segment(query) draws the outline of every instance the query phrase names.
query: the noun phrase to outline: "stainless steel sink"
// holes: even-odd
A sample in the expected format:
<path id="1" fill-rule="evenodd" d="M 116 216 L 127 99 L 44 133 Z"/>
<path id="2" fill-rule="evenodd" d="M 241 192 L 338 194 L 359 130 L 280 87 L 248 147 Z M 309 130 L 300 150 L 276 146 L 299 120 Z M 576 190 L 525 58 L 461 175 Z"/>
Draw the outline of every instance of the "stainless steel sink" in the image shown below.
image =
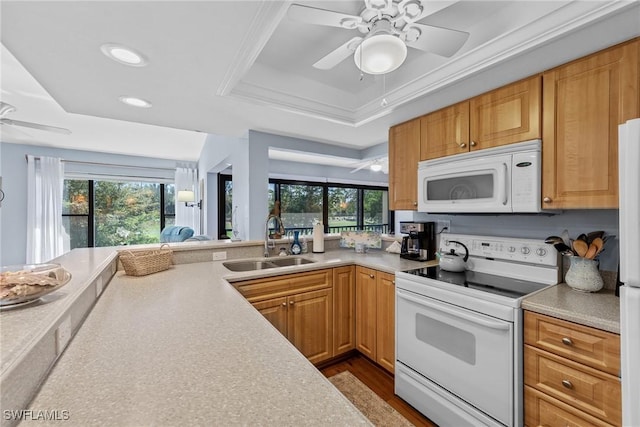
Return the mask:
<path id="1" fill-rule="evenodd" d="M 290 266 L 302 265 L 316 262 L 315 260 L 299 257 L 279 257 L 277 258 L 265 258 L 257 260 L 241 260 L 224 262 L 223 265 L 228 269 L 235 272 L 242 272 L 266 269 Z"/>
<path id="2" fill-rule="evenodd" d="M 289 266 L 309 264 L 317 261 L 311 259 L 299 257 L 280 257 L 278 258 L 274 258 L 269 261 L 274 264 L 280 267 Z"/>

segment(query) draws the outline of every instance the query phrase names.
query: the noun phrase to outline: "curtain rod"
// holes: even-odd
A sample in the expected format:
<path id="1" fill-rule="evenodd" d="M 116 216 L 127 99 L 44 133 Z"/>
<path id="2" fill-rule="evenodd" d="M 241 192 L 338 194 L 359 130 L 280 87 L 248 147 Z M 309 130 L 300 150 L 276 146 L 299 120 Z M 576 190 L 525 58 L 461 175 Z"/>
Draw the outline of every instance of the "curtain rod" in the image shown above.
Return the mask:
<path id="1" fill-rule="evenodd" d="M 152 167 L 148 166 L 144 166 L 124 165 L 110 163 L 96 162 L 79 161 L 71 160 L 66 160 L 62 159 L 61 162 L 66 163 L 82 164 L 86 165 L 105 166 L 124 168 L 143 169 L 158 170 L 175 171 L 175 168 Z M 35 161 L 41 158 L 38 156 L 34 156 Z M 28 155 L 25 155 L 25 160 L 26 158 L 28 162 Z"/>

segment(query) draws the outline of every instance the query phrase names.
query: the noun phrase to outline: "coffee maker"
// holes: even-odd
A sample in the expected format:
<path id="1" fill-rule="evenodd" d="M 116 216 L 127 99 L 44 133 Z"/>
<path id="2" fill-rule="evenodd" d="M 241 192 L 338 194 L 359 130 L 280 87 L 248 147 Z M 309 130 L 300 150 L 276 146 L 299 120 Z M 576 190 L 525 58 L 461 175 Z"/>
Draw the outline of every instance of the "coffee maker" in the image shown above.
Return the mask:
<path id="1" fill-rule="evenodd" d="M 400 221 L 400 232 L 403 234 L 408 234 L 408 236 L 403 236 L 400 257 L 405 259 L 409 259 L 419 261 L 427 261 L 435 259 L 436 248 L 435 229 L 435 222 L 416 222 Z"/>

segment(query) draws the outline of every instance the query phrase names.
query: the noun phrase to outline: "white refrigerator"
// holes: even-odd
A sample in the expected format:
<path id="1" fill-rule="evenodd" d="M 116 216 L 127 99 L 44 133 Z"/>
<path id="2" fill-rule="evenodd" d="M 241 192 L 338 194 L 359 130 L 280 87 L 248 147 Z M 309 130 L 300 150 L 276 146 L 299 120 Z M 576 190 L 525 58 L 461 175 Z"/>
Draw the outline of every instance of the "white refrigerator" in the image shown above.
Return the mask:
<path id="1" fill-rule="evenodd" d="M 620 289 L 621 364 L 623 426 L 640 426 L 640 118 L 631 120 L 619 126 L 619 220 L 620 264 L 620 280 L 624 285 Z"/>

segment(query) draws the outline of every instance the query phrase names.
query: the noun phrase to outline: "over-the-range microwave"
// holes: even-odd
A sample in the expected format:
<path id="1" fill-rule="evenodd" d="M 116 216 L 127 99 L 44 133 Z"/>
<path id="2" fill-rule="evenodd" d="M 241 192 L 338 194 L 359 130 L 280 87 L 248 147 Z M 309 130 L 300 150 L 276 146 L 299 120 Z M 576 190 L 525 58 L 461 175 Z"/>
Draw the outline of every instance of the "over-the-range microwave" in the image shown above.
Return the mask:
<path id="1" fill-rule="evenodd" d="M 528 213 L 541 211 L 541 140 L 533 140 L 509 145 L 418 162 L 418 211 L 433 213 Z"/>

